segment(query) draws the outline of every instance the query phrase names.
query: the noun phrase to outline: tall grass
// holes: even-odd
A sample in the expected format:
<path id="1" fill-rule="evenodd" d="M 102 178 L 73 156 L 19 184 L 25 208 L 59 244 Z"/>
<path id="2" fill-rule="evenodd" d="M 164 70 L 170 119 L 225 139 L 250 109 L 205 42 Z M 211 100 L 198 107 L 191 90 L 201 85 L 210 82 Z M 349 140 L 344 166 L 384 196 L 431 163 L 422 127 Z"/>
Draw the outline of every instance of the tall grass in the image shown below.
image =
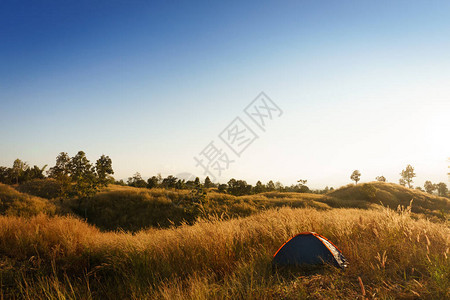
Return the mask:
<path id="1" fill-rule="evenodd" d="M 202 219 L 190 226 L 186 224 L 177 228 L 144 230 L 134 234 L 122 232 L 101 232 L 93 226 L 69 217 L 50 218 L 42 215 L 28 219 L 16 217 L 0 217 L 0 295 L 6 298 L 47 299 L 142 299 L 194 299 L 223 298 L 268 299 L 279 298 L 296 299 L 308 296 L 316 299 L 355 298 L 362 295 L 361 282 L 367 298 L 428 298 L 443 299 L 449 296 L 449 283 L 450 263 L 448 258 L 450 229 L 443 224 L 432 223 L 423 219 L 413 221 L 408 210 L 396 212 L 385 208 L 377 210 L 339 209 L 327 210 L 282 208 L 269 210 L 249 217 L 226 220 L 215 218 Z M 300 231 L 317 231 L 333 241 L 343 252 L 351 263 L 346 271 L 328 268 L 315 274 L 283 274 L 275 272 L 271 266 L 272 255 L 285 240 Z"/>
<path id="2" fill-rule="evenodd" d="M 56 209 L 55 205 L 50 202 L 46 199 L 18 192 L 13 187 L 0 183 L 0 215 L 17 216 L 22 216 L 27 217 L 36 215 L 42 213 L 50 214 L 51 215 L 55 213 Z"/>

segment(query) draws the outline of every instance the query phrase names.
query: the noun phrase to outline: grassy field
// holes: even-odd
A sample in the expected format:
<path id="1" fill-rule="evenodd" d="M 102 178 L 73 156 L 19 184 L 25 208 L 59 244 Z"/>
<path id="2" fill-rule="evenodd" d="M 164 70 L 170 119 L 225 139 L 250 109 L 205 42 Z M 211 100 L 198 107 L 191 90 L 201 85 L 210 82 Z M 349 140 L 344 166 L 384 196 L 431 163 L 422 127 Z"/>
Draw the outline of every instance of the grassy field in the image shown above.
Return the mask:
<path id="1" fill-rule="evenodd" d="M 202 220 L 191 226 L 183 225 L 177 228 L 144 230 L 134 234 L 121 232 L 103 232 L 79 220 L 68 217 L 50 218 L 42 215 L 28 219 L 17 217 L 0 217 L 1 286 L 0 295 L 5 298 L 50 299 L 108 298 L 113 299 L 139 298 L 172 299 L 239 298 L 268 299 L 278 298 L 295 299 L 307 297 L 318 299 L 355 298 L 363 294 L 358 277 L 362 281 L 366 298 L 426 298 L 443 299 L 449 296 L 449 283 L 450 263 L 448 258 L 450 230 L 446 225 L 411 219 L 408 211 L 341 209 L 323 211 L 307 208 L 274 209 L 248 217 L 223 221 L 219 219 Z M 331 239 L 343 252 L 350 262 L 349 268 L 343 271 L 329 267 L 314 274 L 280 274 L 272 270 L 271 261 L 273 254 L 286 239 L 300 231 L 316 231 Z"/>
<path id="2" fill-rule="evenodd" d="M 96 194 L 93 198 L 83 201 L 68 201 L 56 203 L 61 211 L 72 211 L 76 214 L 102 230 L 115 230 L 119 229 L 137 231 L 144 228 L 154 227 L 165 228 L 185 222 L 192 225 L 198 217 L 219 216 L 223 219 L 249 216 L 264 210 L 283 207 L 300 208 L 315 208 L 321 210 L 336 208 L 357 208 L 368 209 L 386 205 L 394 209 L 400 206 L 407 207 L 413 200 L 412 211 L 413 217 L 425 216 L 434 221 L 440 222 L 449 220 L 450 202 L 448 198 L 439 197 L 403 187 L 395 184 L 373 182 L 373 183 L 346 186 L 326 195 L 303 193 L 289 193 L 271 192 L 237 197 L 232 195 L 219 193 L 213 189 L 209 190 L 204 198 L 199 200 L 197 195 L 190 190 L 147 189 L 113 185 Z"/>
<path id="3" fill-rule="evenodd" d="M 18 192 L 11 187 L 0 185 L 0 259 L 0 299 L 248 299 L 334 299 L 338 298 L 399 299 L 441 299 L 450 298 L 450 264 L 449 255 L 450 229 L 448 221 L 449 200 L 392 184 L 372 183 L 344 187 L 326 195 L 273 192 L 239 197 L 223 194 L 210 190 L 200 205 L 189 205 L 196 196 L 189 191 L 151 190 L 117 186 L 109 186 L 88 202 L 41 198 Z M 287 239 L 301 231 L 315 231 L 327 237 L 341 249 L 351 264 L 345 271 L 327 267 L 313 273 L 300 270 L 291 273 L 274 271 L 271 262 L 273 254 Z M 82 214 L 87 214 L 89 224 L 82 218 Z M 112 230 L 122 227 L 131 231 Z"/>

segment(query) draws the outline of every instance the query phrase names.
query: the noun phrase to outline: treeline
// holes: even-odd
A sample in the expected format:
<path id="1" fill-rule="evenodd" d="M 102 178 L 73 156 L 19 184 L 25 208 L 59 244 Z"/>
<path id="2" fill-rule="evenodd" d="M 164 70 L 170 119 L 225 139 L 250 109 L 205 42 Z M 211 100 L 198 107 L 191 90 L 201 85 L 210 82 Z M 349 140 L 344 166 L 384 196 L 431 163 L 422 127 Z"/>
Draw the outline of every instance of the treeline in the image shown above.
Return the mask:
<path id="1" fill-rule="evenodd" d="M 159 188 L 187 190 L 203 188 L 216 188 L 219 193 L 226 193 L 237 196 L 256 194 L 274 191 L 285 192 L 312 193 L 323 194 L 333 190 L 333 187 L 320 190 L 311 190 L 306 184 L 308 180 L 298 180 L 296 185 L 285 186 L 279 181 L 275 182 L 271 180 L 265 184 L 258 180 L 255 186 L 249 184 L 244 180 L 231 179 L 225 184 L 213 183 L 208 176 L 202 182 L 198 176 L 193 180 L 187 180 L 178 178 L 172 175 L 170 175 L 164 178 L 160 174 L 151 177 L 146 180 L 142 178 L 141 174 L 137 172 L 131 177 L 129 177 L 126 183 L 122 180 L 115 182 L 116 184 L 142 188 Z"/>
<path id="2" fill-rule="evenodd" d="M 444 197 L 449 196 L 448 193 L 448 189 L 446 184 L 442 182 L 435 184 L 430 181 L 426 181 L 424 185 L 424 191 L 422 188 L 418 187 L 415 188 L 426 192 L 430 194 L 432 194 L 436 191 L 438 195 Z"/>
<path id="3" fill-rule="evenodd" d="M 114 182 L 114 178 L 111 176 L 114 172 L 112 168 L 112 161 L 108 156 L 102 155 L 93 165 L 87 158 L 83 151 L 79 151 L 75 156 L 71 157 L 65 152 L 61 152 L 56 159 L 56 164 L 47 171 L 47 176 L 43 174 L 47 166 L 40 168 L 36 165 L 32 168 L 25 162 L 19 159 L 15 160 L 12 167 L 0 167 L 0 182 L 6 184 L 22 184 L 32 180 L 48 178 L 52 179 L 56 182 L 58 187 L 57 196 L 63 198 L 67 197 L 76 198 L 86 198 L 95 194 L 97 190 L 101 187 Z"/>
<path id="4" fill-rule="evenodd" d="M 47 167 L 47 164 L 40 168 L 39 166 L 35 165 L 31 167 L 25 162 L 17 158 L 13 163 L 13 167 L 8 167 L 0 166 L 0 183 L 9 184 L 19 184 L 30 180 L 37 179 L 41 179 L 45 178 L 44 172 Z"/>
<path id="5" fill-rule="evenodd" d="M 101 187 L 111 183 L 149 189 L 157 188 L 187 190 L 215 188 L 219 193 L 225 193 L 237 196 L 256 194 L 275 191 L 282 192 L 308 193 L 325 194 L 334 189 L 331 188 L 311 190 L 306 184 L 307 180 L 299 179 L 296 184 L 285 186 L 279 181 L 275 182 L 271 180 L 265 184 L 259 181 L 253 186 L 245 181 L 232 178 L 227 183 L 221 184 L 212 182 L 208 176 L 202 181 L 197 177 L 191 180 L 186 180 L 170 175 L 164 178 L 159 174 L 144 180 L 140 173 L 136 173 L 125 182 L 123 180 L 117 181 L 111 176 L 114 172 L 112 168 L 112 160 L 108 156 L 102 155 L 93 165 L 86 157 L 84 151 L 79 151 L 75 156 L 71 157 L 65 152 L 61 152 L 56 158 L 55 166 L 46 171 L 47 165 L 40 167 L 36 165 L 32 167 L 19 159 L 14 160 L 12 167 L 0 167 L 0 183 L 20 185 L 29 181 L 50 178 L 56 181 L 58 187 L 57 196 L 65 198 L 86 198 L 92 196 Z M 423 187 L 414 187 L 431 194 L 435 193 L 443 197 L 449 197 L 447 185 L 442 182 L 434 184 L 430 181 L 426 181 Z M 405 169 L 401 171 L 399 184 L 414 189 L 413 180 L 416 175 L 412 166 L 408 164 Z M 362 176 L 360 170 L 355 170 L 349 178 L 357 184 Z M 376 180 L 386 182 L 386 177 L 377 175 Z"/>

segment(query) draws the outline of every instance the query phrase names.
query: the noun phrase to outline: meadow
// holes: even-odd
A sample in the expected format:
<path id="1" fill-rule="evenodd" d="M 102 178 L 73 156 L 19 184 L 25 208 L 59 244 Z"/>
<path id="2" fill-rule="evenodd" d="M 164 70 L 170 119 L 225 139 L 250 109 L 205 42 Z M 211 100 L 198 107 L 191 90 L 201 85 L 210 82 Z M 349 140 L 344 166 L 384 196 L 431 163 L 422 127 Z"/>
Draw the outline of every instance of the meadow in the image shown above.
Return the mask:
<path id="1" fill-rule="evenodd" d="M 0 299 L 300 299 L 304 298 L 317 299 L 355 298 L 366 299 L 444 299 L 450 297 L 450 266 L 449 255 L 450 229 L 448 221 L 448 200 L 412 190 L 410 195 L 394 184 L 374 184 L 375 198 L 372 189 L 362 185 L 346 187 L 326 195 L 283 193 L 276 192 L 237 197 L 209 191 L 203 208 L 194 220 L 171 221 L 166 224 L 138 226 L 141 218 L 157 217 L 159 211 L 174 208 L 173 216 L 186 210 L 182 203 L 193 196 L 186 191 L 149 190 L 125 187 L 111 186 L 94 196 L 89 213 L 110 206 L 111 216 L 97 221 L 93 217 L 87 222 L 75 214 L 67 213 L 71 204 L 28 195 L 15 201 L 34 203 L 34 208 L 25 215 L 15 214 L 13 209 L 0 216 Z M 301 231 L 315 231 L 325 236 L 335 243 L 351 263 L 345 270 L 328 267 L 313 272 L 301 270 L 280 273 L 272 267 L 272 256 L 287 239 Z M 126 221 L 111 223 L 117 211 L 131 215 L 140 210 L 153 212 L 142 213 L 130 230 L 107 230 Z M 4 194 L 21 194 L 10 187 L 0 186 L 0 198 L 5 208 Z M 387 200 L 392 201 L 389 206 L 376 204 Z M 123 206 L 130 203 L 130 211 L 123 211 Z M 104 226 L 94 226 L 95 221 Z"/>

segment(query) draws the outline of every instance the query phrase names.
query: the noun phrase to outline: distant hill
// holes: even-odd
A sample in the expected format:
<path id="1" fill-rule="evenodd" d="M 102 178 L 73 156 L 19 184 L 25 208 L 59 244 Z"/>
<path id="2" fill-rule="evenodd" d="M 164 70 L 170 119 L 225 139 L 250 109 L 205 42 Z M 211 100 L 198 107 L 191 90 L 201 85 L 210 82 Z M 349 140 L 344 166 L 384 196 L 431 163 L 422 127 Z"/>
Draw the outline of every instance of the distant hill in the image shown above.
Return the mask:
<path id="1" fill-rule="evenodd" d="M 4 184 L 0 184 L 0 215 L 15 216 L 22 216 L 26 217 L 38 215 L 40 213 L 51 214 L 49 215 L 55 214 L 56 210 L 56 206 L 52 203 L 46 199 L 42 198 L 19 192 L 12 187 Z"/>
<path id="2" fill-rule="evenodd" d="M 185 222 L 192 224 L 198 217 L 213 216 L 219 216 L 226 218 L 246 217 L 267 209 L 285 207 L 298 208 L 309 207 L 322 210 L 337 208 L 352 208 L 367 209 L 376 208 L 381 205 L 395 209 L 399 206 L 408 207 L 412 201 L 412 214 L 420 214 L 436 221 L 446 221 L 450 213 L 450 199 L 428 194 L 419 190 L 411 189 L 393 183 L 373 182 L 355 185 L 351 184 L 340 188 L 325 195 L 321 194 L 286 192 L 267 192 L 253 195 L 237 196 L 218 192 L 214 189 L 208 189 L 206 194 L 198 194 L 194 191 L 156 188 L 152 189 L 113 185 L 104 188 L 92 198 L 81 200 L 72 199 L 56 200 L 58 185 L 53 179 L 31 181 L 18 187 L 19 192 L 8 186 L 2 185 L 0 189 L 1 197 L 0 214 L 21 215 L 34 215 L 40 212 L 55 213 L 55 204 L 58 214 L 74 213 L 103 230 L 111 230 L 120 229 L 136 231 L 145 228 L 178 226 Z"/>
<path id="3" fill-rule="evenodd" d="M 412 212 L 443 218 L 450 213 L 450 199 L 429 194 L 416 189 L 410 189 L 394 183 L 376 182 L 371 182 L 355 185 L 351 184 L 340 188 L 326 195 L 330 197 L 353 202 L 363 202 L 383 205 L 391 208 L 396 209 L 399 205 L 405 207 L 409 206 L 412 200 Z"/>

